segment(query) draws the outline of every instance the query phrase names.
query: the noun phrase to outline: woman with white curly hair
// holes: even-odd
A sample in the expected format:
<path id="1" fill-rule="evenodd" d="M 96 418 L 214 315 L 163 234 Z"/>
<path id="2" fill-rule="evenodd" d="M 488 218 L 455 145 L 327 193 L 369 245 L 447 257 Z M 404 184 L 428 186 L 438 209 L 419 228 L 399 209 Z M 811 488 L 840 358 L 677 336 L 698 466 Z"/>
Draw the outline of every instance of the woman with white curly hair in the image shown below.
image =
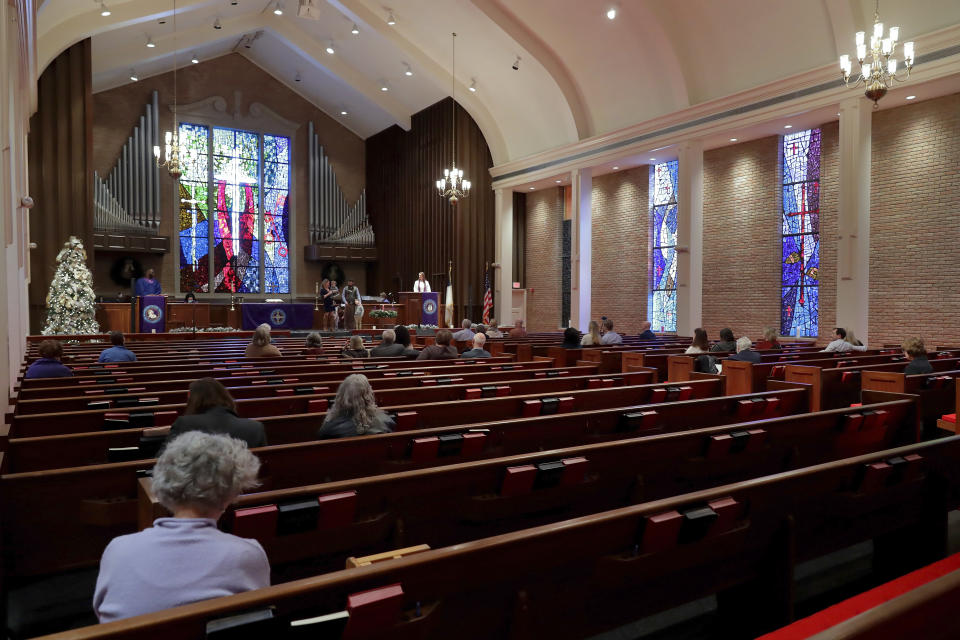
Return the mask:
<path id="1" fill-rule="evenodd" d="M 270 566 L 264 550 L 256 540 L 240 538 L 218 530 L 216 523 L 227 507 L 244 491 L 256 486 L 260 462 L 241 440 L 190 430 L 169 443 L 157 461 L 153 473 L 153 490 L 160 503 L 172 512 L 173 517 L 157 518 L 151 527 L 137 533 L 118 537 L 109 543 L 102 555 L 93 604 L 100 622 L 107 622 L 195 602 L 270 586 Z"/>
<path id="2" fill-rule="evenodd" d="M 388 415 L 377 407 L 372 388 L 366 376 L 359 374 L 351 374 L 340 384 L 333 406 L 329 408 L 323 424 L 318 432 L 318 439 L 327 439 L 393 432 L 394 422 Z"/>

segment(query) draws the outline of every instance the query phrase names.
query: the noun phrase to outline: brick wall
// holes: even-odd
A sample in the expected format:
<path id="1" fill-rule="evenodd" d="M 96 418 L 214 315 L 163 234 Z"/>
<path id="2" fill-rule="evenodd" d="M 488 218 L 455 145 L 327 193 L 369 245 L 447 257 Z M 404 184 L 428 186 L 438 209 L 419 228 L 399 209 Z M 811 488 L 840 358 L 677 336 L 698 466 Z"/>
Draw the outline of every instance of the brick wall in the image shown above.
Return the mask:
<path id="1" fill-rule="evenodd" d="M 833 339 L 833 332 L 836 325 L 837 273 L 837 250 L 839 187 L 839 122 L 831 122 L 822 125 L 821 148 L 820 214 L 820 242 L 821 264 L 819 273 L 820 281 L 819 339 L 818 344 L 825 345 Z M 865 344 L 869 344 L 862 328 L 852 327 L 856 334 Z"/>
<path id="2" fill-rule="evenodd" d="M 730 327 L 737 336 L 746 335 L 756 341 L 762 336 L 762 329 L 767 326 L 779 327 L 780 313 L 780 196 L 778 163 L 780 138 L 773 136 L 704 152 L 703 209 L 704 213 L 703 236 L 703 325 L 711 339 L 717 339 L 720 329 Z"/>
<path id="3" fill-rule="evenodd" d="M 870 297 L 870 344 L 899 343 L 908 335 L 920 335 L 929 344 L 960 344 L 960 258 L 960 227 L 956 218 L 960 212 L 960 93 L 935 99 L 877 112 L 873 115 L 872 138 Z"/>
<path id="4" fill-rule="evenodd" d="M 527 311 L 527 328 L 532 331 L 556 331 L 560 325 L 561 305 L 561 229 L 563 217 L 563 189 L 551 188 L 526 194 L 526 215 L 525 286 L 528 290 Z"/>
<path id="5" fill-rule="evenodd" d="M 644 166 L 596 177 L 593 181 L 592 196 L 592 316 L 598 319 L 603 316 L 611 317 L 618 332 L 637 333 L 640 324 L 647 317 L 649 224 L 649 166 Z"/>

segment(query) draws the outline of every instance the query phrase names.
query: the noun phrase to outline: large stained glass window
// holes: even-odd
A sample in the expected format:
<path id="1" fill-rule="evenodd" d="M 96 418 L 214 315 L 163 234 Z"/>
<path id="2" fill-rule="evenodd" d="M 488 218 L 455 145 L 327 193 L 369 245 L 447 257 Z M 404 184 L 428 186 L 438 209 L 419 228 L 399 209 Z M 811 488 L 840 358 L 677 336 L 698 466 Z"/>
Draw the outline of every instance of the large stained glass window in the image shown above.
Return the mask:
<path id="1" fill-rule="evenodd" d="M 677 315 L 677 256 L 676 249 L 678 206 L 677 199 L 678 161 L 672 161 L 654 165 L 651 169 L 650 178 L 651 239 L 650 280 L 650 291 L 648 301 L 648 317 L 655 332 L 676 331 Z"/>
<path id="2" fill-rule="evenodd" d="M 181 268 L 181 290 L 230 293 L 289 293 L 289 220 L 290 138 L 240 130 L 191 124 L 180 124 L 180 138 L 191 154 L 181 181 L 180 234 Z M 208 223 L 208 210 L 214 213 Z"/>
<path id="3" fill-rule="evenodd" d="M 818 336 L 819 285 L 819 189 L 821 132 L 818 128 L 784 136 L 782 144 L 782 267 L 781 334 L 792 336 Z"/>

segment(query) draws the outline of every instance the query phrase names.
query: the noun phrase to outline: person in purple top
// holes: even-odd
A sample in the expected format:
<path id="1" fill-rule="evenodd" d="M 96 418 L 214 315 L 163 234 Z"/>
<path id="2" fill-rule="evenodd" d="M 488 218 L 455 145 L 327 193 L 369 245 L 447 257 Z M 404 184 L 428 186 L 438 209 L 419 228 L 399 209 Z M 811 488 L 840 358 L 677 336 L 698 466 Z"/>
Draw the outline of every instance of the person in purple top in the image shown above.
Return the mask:
<path id="1" fill-rule="evenodd" d="M 270 585 L 270 565 L 264 550 L 256 540 L 242 538 L 220 531 L 215 524 L 227 507 L 242 492 L 256 485 L 260 462 L 239 439 L 189 430 L 168 444 L 155 464 L 152 488 L 160 503 L 172 512 L 174 516 L 156 519 L 151 527 L 137 533 L 116 537 L 108 544 L 102 557 L 92 606 L 100 622 L 104 623 L 200 601 L 266 587 Z"/>
<path id="2" fill-rule="evenodd" d="M 97 362 L 102 363 L 133 362 L 137 360 L 135 353 L 125 347 L 123 333 L 119 331 L 110 331 L 111 342 L 113 346 L 102 351 Z"/>
<path id="3" fill-rule="evenodd" d="M 39 378 L 70 377 L 74 374 L 71 369 L 60 362 L 63 352 L 61 342 L 54 340 L 45 340 L 39 345 L 38 350 L 40 357 L 29 366 L 25 374 L 25 379 Z"/>
<path id="4" fill-rule="evenodd" d="M 139 278 L 135 284 L 135 295 L 139 296 L 152 295 L 160 295 L 162 291 L 160 283 L 155 278 L 155 273 L 153 268 L 147 270 L 145 277 Z"/>

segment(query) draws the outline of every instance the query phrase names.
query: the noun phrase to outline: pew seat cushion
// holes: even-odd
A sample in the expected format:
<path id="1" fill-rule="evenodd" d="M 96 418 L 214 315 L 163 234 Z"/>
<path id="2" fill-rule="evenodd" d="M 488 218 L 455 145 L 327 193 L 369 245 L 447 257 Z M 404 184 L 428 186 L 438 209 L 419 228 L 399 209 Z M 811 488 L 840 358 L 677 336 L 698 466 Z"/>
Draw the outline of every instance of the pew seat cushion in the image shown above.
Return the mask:
<path id="1" fill-rule="evenodd" d="M 806 638 L 829 629 L 838 624 L 905 594 L 910 591 L 954 571 L 960 570 L 960 554 L 954 554 L 944 559 L 848 599 L 806 618 L 797 621 L 792 624 L 762 636 L 757 640 L 789 640 Z"/>
<path id="2" fill-rule="evenodd" d="M 956 423 L 957 421 L 957 416 L 956 412 L 951 414 L 946 414 L 941 417 L 942 420 L 949 422 Z"/>

